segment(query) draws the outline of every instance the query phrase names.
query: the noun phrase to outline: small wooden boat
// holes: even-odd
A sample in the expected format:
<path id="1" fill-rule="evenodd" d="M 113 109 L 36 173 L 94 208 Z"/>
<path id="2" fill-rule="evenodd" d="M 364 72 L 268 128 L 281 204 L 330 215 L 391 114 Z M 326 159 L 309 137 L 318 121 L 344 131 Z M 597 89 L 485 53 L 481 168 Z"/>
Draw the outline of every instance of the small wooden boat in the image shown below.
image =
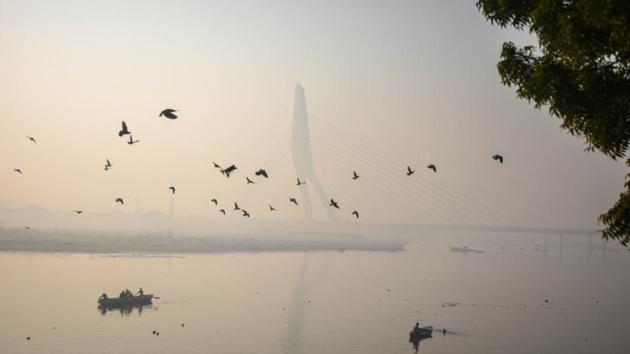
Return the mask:
<path id="1" fill-rule="evenodd" d="M 463 245 L 465 246 L 450 246 L 450 250 L 454 252 L 469 253 L 483 253 L 483 251 L 471 248 L 469 246 Z"/>
<path id="2" fill-rule="evenodd" d="M 411 342 L 415 342 L 419 341 L 423 339 L 432 337 L 433 327 L 431 326 L 425 326 L 427 327 L 422 327 L 412 330 L 409 334 L 409 341 Z"/>
<path id="3" fill-rule="evenodd" d="M 152 303 L 153 294 L 144 294 L 142 295 L 125 297 L 117 298 L 104 298 L 102 297 L 98 299 L 99 305 L 105 307 L 122 307 L 129 306 L 144 305 Z"/>

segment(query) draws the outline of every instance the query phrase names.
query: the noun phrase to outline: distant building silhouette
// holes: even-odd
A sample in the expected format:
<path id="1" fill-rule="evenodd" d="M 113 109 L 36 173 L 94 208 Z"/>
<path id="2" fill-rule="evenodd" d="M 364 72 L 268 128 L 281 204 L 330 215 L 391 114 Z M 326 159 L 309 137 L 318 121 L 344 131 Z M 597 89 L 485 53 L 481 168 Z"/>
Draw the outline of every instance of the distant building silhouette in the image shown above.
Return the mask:
<path id="1" fill-rule="evenodd" d="M 292 138 L 291 146 L 296 174 L 299 179 L 307 182 L 306 184 L 298 187 L 301 191 L 302 199 L 301 204 L 304 208 L 305 218 L 308 220 L 313 220 L 313 211 L 310 194 L 310 189 L 312 188 L 331 220 L 337 220 L 336 215 L 327 206 L 328 199 L 315 171 L 310 141 L 310 131 L 304 89 L 298 82 L 295 89 Z"/>

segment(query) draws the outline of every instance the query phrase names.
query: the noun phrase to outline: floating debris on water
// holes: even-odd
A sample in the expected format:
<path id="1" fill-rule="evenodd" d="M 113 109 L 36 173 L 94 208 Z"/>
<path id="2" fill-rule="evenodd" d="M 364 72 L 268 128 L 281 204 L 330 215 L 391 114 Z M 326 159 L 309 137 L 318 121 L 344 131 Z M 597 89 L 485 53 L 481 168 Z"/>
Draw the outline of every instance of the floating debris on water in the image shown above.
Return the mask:
<path id="1" fill-rule="evenodd" d="M 443 307 L 448 307 L 465 306 L 478 306 L 475 304 L 470 304 L 455 302 L 445 302 L 440 306 Z"/>

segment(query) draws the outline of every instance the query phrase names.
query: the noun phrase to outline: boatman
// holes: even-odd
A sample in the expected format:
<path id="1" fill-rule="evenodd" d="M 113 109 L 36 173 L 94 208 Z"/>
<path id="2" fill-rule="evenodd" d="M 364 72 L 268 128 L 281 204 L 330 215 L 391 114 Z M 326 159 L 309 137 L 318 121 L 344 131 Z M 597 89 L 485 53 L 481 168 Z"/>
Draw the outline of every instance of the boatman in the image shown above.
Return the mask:
<path id="1" fill-rule="evenodd" d="M 418 321 L 415 325 L 415 326 L 412 331 L 413 331 L 414 334 L 418 334 L 420 330 L 419 323 Z"/>
<path id="2" fill-rule="evenodd" d="M 142 296 L 143 296 L 143 290 L 141 287 L 137 293 L 137 295 Z"/>

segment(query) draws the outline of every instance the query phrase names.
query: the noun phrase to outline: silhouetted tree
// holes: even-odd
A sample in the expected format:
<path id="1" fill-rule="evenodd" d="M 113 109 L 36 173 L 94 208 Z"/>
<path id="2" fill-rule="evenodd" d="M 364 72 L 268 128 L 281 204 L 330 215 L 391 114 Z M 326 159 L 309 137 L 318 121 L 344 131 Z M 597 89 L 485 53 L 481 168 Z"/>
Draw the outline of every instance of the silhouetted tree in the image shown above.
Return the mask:
<path id="1" fill-rule="evenodd" d="M 562 120 L 562 127 L 574 135 L 586 139 L 587 151 L 599 150 L 614 160 L 625 157 L 630 141 L 630 0 L 478 0 L 477 7 L 490 22 L 504 28 L 510 26 L 520 30 L 527 30 L 538 37 L 538 46 L 519 47 L 511 42 L 504 43 L 500 60 L 497 65 L 503 85 L 515 87 L 519 97 L 526 99 L 538 108 L 548 107 L 550 113 Z M 630 244 L 630 173 L 626 177 L 625 190 L 612 208 L 598 218 L 606 227 L 603 231 L 603 238 L 617 240 L 626 247 Z M 630 158 L 626 162 L 630 167 Z"/>

